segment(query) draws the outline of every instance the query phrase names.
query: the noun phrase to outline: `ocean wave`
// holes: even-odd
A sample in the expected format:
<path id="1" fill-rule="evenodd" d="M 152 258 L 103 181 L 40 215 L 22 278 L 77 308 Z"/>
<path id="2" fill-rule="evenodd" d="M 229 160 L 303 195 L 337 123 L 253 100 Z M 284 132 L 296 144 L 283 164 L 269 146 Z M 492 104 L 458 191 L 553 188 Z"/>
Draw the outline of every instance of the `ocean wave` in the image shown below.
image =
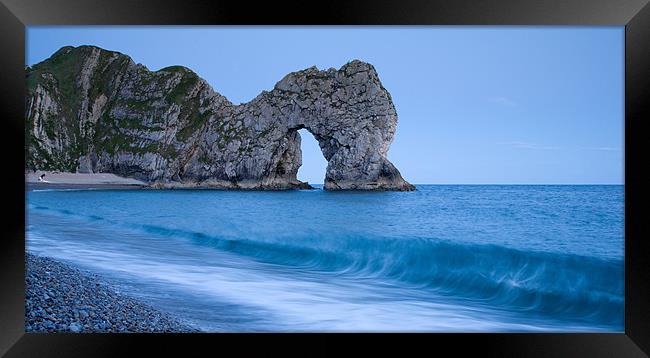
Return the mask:
<path id="1" fill-rule="evenodd" d="M 525 251 L 495 245 L 461 244 L 434 238 L 405 238 L 328 235 L 324 233 L 307 237 L 276 238 L 247 236 L 246 240 L 236 236 L 218 235 L 157 225 L 126 224 L 94 215 L 83 215 L 69 211 L 35 206 L 33 209 L 52 211 L 92 221 L 100 221 L 153 235 L 189 239 L 194 243 L 233 253 L 262 262 L 293 268 L 299 273 L 306 270 L 328 272 L 391 285 L 433 292 L 475 305 L 484 305 L 508 311 L 525 311 L 531 315 L 549 316 L 596 322 L 611 322 L 611 326 L 622 326 L 624 307 L 624 266 L 622 260 L 609 260 L 571 254 Z"/>

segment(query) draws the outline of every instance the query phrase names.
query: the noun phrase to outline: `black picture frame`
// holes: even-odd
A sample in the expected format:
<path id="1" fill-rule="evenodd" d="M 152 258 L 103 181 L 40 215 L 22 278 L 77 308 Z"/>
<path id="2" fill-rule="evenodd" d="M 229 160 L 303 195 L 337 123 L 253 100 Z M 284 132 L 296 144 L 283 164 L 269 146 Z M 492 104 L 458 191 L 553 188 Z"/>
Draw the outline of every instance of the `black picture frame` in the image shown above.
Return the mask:
<path id="1" fill-rule="evenodd" d="M 0 99 L 2 114 L 2 160 L 6 187 L 3 192 L 4 210 L 0 256 L 0 274 L 2 285 L 0 291 L 0 354 L 8 357 L 91 356 L 131 356 L 137 346 L 148 349 L 148 354 L 179 352 L 186 355 L 206 349 L 215 353 L 234 338 L 265 340 L 263 344 L 238 342 L 238 353 L 245 354 L 254 349 L 267 350 L 271 345 L 287 352 L 293 349 L 289 341 L 297 336 L 308 340 L 319 354 L 339 352 L 333 344 L 341 334 L 243 334 L 41 334 L 24 332 L 25 199 L 24 194 L 24 103 L 25 25 L 235 25 L 567 25 L 625 25 L 625 333 L 615 334 L 457 334 L 377 335 L 355 334 L 350 343 L 366 352 L 372 348 L 382 350 L 390 347 L 394 337 L 418 342 L 432 354 L 450 350 L 456 354 L 478 352 L 482 355 L 509 357 L 643 357 L 650 353 L 650 246 L 643 214 L 648 182 L 641 147 L 648 135 L 647 123 L 650 118 L 646 105 L 650 92 L 650 7 L 647 0 L 556 0 L 425 1 L 403 0 L 392 2 L 372 1 L 280 2 L 137 0 L 126 1 L 78 0 L 0 0 Z"/>

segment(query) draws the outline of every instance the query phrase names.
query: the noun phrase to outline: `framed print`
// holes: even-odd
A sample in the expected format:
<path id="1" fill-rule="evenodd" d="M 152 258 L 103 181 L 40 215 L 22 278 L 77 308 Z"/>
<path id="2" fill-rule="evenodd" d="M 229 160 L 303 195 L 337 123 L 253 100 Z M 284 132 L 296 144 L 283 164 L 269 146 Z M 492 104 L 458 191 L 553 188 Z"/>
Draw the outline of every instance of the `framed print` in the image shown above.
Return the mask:
<path id="1" fill-rule="evenodd" d="M 2 352 L 8 356 L 123 355 L 139 344 L 163 351 L 236 339 L 259 339 L 281 347 L 296 337 L 319 344 L 333 339 L 388 340 L 397 337 L 468 353 L 473 348 L 493 356 L 645 356 L 649 350 L 648 250 L 642 223 L 644 180 L 640 145 L 646 133 L 649 11 L 646 2 L 483 2 L 476 4 L 429 2 L 321 4 L 317 12 L 303 4 L 263 4 L 253 9 L 231 2 L 58 2 L 2 1 L 2 67 L 7 195 L 11 209 L 7 212 L 3 253 Z"/>

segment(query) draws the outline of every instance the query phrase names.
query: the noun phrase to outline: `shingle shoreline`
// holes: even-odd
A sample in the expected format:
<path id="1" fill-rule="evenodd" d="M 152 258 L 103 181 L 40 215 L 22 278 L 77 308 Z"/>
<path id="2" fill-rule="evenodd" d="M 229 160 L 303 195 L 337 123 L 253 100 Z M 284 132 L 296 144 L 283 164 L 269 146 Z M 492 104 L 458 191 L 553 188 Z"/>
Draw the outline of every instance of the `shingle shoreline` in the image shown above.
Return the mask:
<path id="1" fill-rule="evenodd" d="M 27 253 L 26 258 L 25 332 L 174 332 L 199 332 L 195 328 L 183 323 L 169 314 L 160 311 L 137 300 L 115 291 L 113 287 L 98 276 L 75 268 L 55 260 Z"/>

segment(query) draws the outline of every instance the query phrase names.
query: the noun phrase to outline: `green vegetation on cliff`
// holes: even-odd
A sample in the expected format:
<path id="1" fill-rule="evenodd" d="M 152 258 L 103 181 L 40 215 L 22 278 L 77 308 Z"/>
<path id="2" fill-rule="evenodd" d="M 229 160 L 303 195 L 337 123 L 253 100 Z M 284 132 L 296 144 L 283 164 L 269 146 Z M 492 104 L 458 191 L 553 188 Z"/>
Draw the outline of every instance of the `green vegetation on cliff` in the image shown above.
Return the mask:
<path id="1" fill-rule="evenodd" d="M 154 72 L 135 64 L 129 57 L 120 53 L 103 50 L 93 46 L 65 46 L 41 63 L 25 67 L 27 116 L 25 126 L 26 154 L 26 167 L 30 169 L 43 169 L 75 171 L 79 164 L 79 158 L 92 151 L 113 156 L 121 153 L 144 154 L 150 152 L 172 160 L 179 155 L 173 144 L 160 144 L 137 133 L 164 132 L 167 123 L 163 122 L 168 108 L 171 104 L 180 107 L 179 121 L 181 125 L 176 134 L 177 140 L 186 141 L 206 123 L 211 113 L 210 109 L 201 113 L 198 94 L 189 95 L 199 83 L 199 77 L 192 71 L 182 66 L 170 66 Z M 126 94 L 118 94 L 120 84 L 127 80 L 136 81 Z M 48 97 L 46 105 L 36 92 L 40 85 L 41 97 Z M 165 89 L 171 81 L 178 82 L 169 90 Z M 59 149 L 53 144 L 62 142 L 64 147 Z"/>

